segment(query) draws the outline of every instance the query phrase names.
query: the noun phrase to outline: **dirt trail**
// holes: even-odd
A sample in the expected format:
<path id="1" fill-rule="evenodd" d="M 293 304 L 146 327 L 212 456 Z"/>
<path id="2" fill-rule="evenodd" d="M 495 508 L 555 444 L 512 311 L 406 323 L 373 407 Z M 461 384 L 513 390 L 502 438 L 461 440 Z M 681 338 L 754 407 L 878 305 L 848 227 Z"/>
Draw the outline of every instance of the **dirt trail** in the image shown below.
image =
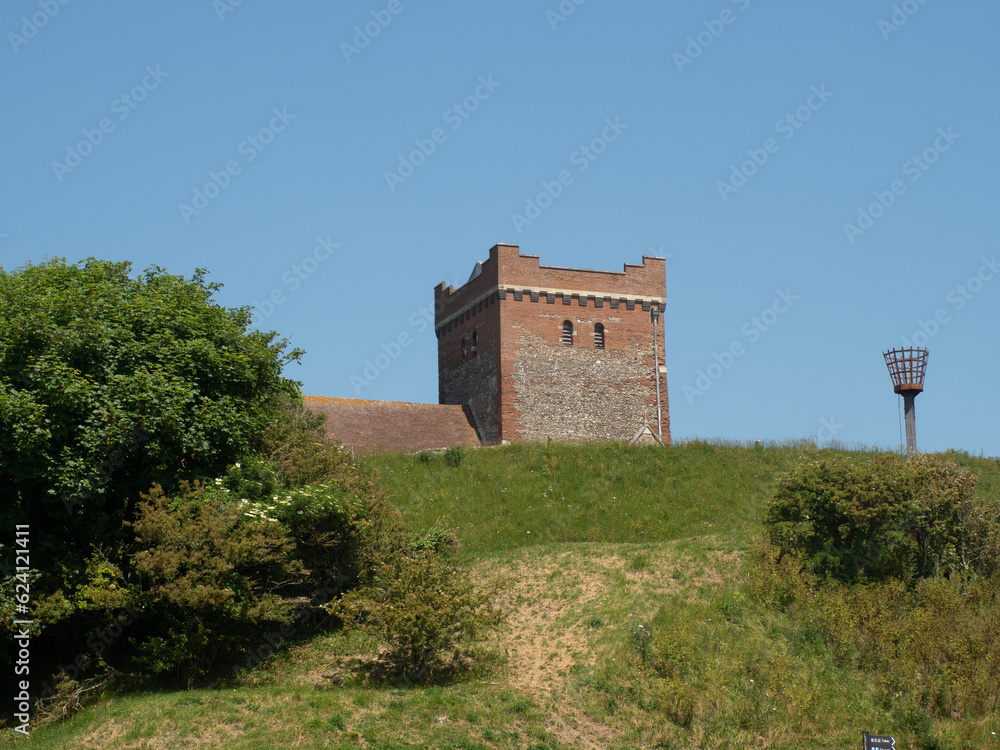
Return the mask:
<path id="1" fill-rule="evenodd" d="M 635 566 L 636 548 L 628 546 L 602 551 L 562 550 L 545 555 L 532 550 L 490 571 L 490 575 L 501 575 L 511 582 L 502 603 L 510 614 L 505 644 L 510 654 L 510 678 L 512 687 L 529 696 L 549 711 L 548 729 L 566 746 L 602 750 L 610 746 L 618 735 L 611 727 L 591 720 L 583 711 L 582 699 L 571 673 L 573 665 L 592 666 L 598 657 L 600 630 L 592 626 L 594 603 L 622 597 L 633 601 L 635 617 L 649 619 L 669 595 L 691 585 L 694 578 L 700 583 L 722 583 L 718 567 L 726 568 L 734 562 L 735 555 L 714 554 L 706 564 L 692 562 L 670 549 L 643 552 L 647 565 Z M 627 627 L 629 623 L 599 623 L 600 627 Z M 680 573 L 683 583 L 673 573 Z"/>

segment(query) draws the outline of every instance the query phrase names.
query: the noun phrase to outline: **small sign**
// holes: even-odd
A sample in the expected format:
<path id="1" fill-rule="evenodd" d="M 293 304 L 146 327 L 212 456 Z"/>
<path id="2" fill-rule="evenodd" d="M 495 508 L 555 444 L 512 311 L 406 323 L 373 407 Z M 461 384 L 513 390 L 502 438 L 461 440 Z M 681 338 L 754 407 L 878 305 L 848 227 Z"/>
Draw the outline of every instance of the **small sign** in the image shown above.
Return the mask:
<path id="1" fill-rule="evenodd" d="M 863 750 L 894 750 L 895 746 L 895 741 L 893 737 L 889 736 L 870 735 L 866 730 L 863 734 Z"/>

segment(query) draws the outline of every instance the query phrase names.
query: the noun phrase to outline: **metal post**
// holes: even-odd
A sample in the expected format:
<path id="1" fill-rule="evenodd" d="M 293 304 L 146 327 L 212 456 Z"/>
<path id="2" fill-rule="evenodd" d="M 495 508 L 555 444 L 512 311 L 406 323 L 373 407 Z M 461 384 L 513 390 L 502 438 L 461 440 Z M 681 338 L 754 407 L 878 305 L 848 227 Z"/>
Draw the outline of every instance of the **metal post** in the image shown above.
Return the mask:
<path id="1" fill-rule="evenodd" d="M 661 404 L 660 399 L 659 367 L 658 362 L 658 341 L 657 336 L 659 313 L 658 307 L 651 308 L 651 316 L 654 327 L 654 374 L 656 385 L 657 415 L 658 436 L 662 444 Z"/>
<path id="2" fill-rule="evenodd" d="M 917 453 L 916 443 L 915 420 L 915 393 L 906 393 L 904 396 L 904 409 L 906 429 L 906 434 L 907 456 L 911 458 L 915 457 Z"/>

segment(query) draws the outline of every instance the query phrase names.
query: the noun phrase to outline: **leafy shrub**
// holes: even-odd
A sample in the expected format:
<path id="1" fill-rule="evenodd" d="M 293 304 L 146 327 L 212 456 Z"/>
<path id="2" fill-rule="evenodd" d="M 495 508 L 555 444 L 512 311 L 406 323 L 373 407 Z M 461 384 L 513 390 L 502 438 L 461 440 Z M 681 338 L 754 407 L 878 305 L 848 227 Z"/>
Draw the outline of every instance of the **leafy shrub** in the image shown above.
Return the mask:
<path id="1" fill-rule="evenodd" d="M 343 492 L 360 496 L 367 496 L 377 491 L 374 473 L 359 466 L 350 452 L 340 444 L 328 441 L 322 428 L 325 417 L 306 408 L 300 398 L 288 398 L 281 402 L 276 411 L 276 416 L 262 436 L 260 454 L 276 467 L 281 488 L 296 487 L 331 482 Z"/>
<path id="2" fill-rule="evenodd" d="M 333 481 L 283 490 L 280 494 L 261 502 L 244 504 L 244 512 L 256 517 L 272 518 L 288 530 L 294 545 L 292 556 L 306 568 L 308 588 L 316 588 L 324 579 L 335 578 L 339 583 L 338 591 L 371 582 L 372 573 L 380 562 L 407 546 L 409 538 L 398 514 L 379 493 L 361 497 L 344 492 Z"/>
<path id="3" fill-rule="evenodd" d="M 775 496 L 767 509 L 765 522 L 772 543 L 784 553 L 792 554 L 817 575 L 850 583 L 863 580 L 876 581 L 894 577 L 909 580 L 935 575 L 989 573 L 996 569 L 1000 521 L 997 503 L 975 498 L 975 474 L 953 463 L 925 455 L 911 462 L 893 455 L 860 461 L 845 457 L 816 459 L 800 465 L 781 480 Z"/>
<path id="4" fill-rule="evenodd" d="M 281 597 L 282 590 L 303 577 L 303 567 L 289 554 L 294 544 L 284 528 L 277 522 L 244 512 L 242 505 L 216 490 L 195 484 L 172 502 L 158 485 L 145 497 L 134 525 L 138 548 L 132 560 L 141 592 L 137 598 L 142 615 L 137 643 L 140 653 L 139 663 L 153 673 L 189 680 L 205 675 L 217 659 L 236 656 L 250 632 L 264 623 L 289 621 L 292 605 Z"/>
<path id="5" fill-rule="evenodd" d="M 222 482 L 222 486 L 229 490 L 235 497 L 252 501 L 256 501 L 272 497 L 278 488 L 279 479 L 276 467 L 269 461 L 259 456 L 252 454 L 228 468 Z"/>
<path id="6" fill-rule="evenodd" d="M 750 564 L 749 591 L 756 599 L 791 613 L 809 642 L 821 641 L 835 661 L 871 675 L 884 704 L 919 736 L 928 736 L 927 715 L 956 719 L 978 717 L 997 709 L 999 695 L 995 675 L 1000 672 L 1000 649 L 995 634 L 1000 626 L 1000 575 L 997 571 L 997 542 L 1000 514 L 996 501 L 975 496 L 976 475 L 948 459 L 924 455 L 909 461 L 892 456 L 865 461 L 845 457 L 817 459 L 799 466 L 782 480 L 765 518 L 770 540 L 755 549 Z"/>
<path id="7" fill-rule="evenodd" d="M 446 465 L 454 467 L 460 465 L 464 456 L 464 451 L 463 446 L 455 445 L 448 448 L 443 455 L 444 461 Z"/>
<path id="8" fill-rule="evenodd" d="M 921 455 L 917 460 L 909 462 L 907 467 L 913 477 L 916 502 L 916 513 L 912 525 L 913 539 L 917 546 L 918 562 L 921 577 L 974 573 L 989 575 L 997 571 L 1000 564 L 1000 503 L 996 500 L 987 500 L 975 495 L 977 479 L 973 472 L 954 463 Z"/>
<path id="9" fill-rule="evenodd" d="M 459 546 L 459 540 L 454 530 L 440 526 L 436 524 L 422 536 L 411 542 L 410 549 L 415 552 L 427 551 L 439 554 L 454 554 L 458 552 Z"/>
<path id="10" fill-rule="evenodd" d="M 1000 579 L 995 577 L 967 582 L 934 578 L 919 581 L 912 590 L 900 581 L 887 581 L 871 586 L 844 586 L 837 583 L 820 587 L 814 595 L 803 596 L 792 610 L 799 621 L 817 627 L 836 661 L 872 674 L 887 704 L 903 707 L 911 706 L 941 717 L 976 717 L 997 709 L 1000 697 L 995 675 L 1000 673 L 1000 647 L 994 635 L 1000 624 Z"/>
<path id="11" fill-rule="evenodd" d="M 778 547 L 799 557 L 817 574 L 847 581 L 853 581 L 866 576 L 877 579 L 890 575 L 905 575 L 910 554 L 908 524 L 915 511 L 912 483 L 905 469 L 905 462 L 893 455 L 859 463 L 845 458 L 820 458 L 802 464 L 782 479 L 774 499 L 767 508 L 766 523 L 773 543 Z"/>
<path id="12" fill-rule="evenodd" d="M 456 560 L 423 550 L 410 554 L 399 555 L 380 565 L 373 585 L 349 593 L 330 605 L 330 611 L 342 618 L 349 625 L 359 627 L 376 635 L 386 646 L 385 660 L 393 671 L 407 679 L 428 680 L 438 671 L 457 665 L 457 660 L 465 649 L 500 627 L 505 619 L 504 613 L 493 604 L 495 589 L 480 589 Z"/>

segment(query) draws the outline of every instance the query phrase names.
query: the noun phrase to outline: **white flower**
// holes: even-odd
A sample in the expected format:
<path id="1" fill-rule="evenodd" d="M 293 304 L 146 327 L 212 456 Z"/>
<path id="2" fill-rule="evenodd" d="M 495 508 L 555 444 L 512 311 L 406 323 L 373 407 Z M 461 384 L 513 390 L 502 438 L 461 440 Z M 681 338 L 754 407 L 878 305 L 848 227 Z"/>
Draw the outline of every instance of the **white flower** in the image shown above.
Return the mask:
<path id="1" fill-rule="evenodd" d="M 237 469 L 241 468 L 241 464 L 239 463 L 235 463 L 234 465 Z"/>

